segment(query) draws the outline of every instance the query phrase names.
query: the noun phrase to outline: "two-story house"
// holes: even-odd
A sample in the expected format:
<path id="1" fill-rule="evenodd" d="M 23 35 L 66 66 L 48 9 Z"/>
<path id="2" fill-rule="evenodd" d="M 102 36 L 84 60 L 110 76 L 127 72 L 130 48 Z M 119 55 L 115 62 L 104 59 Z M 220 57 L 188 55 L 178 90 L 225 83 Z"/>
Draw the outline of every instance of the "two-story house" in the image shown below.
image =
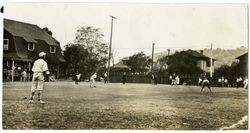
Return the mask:
<path id="1" fill-rule="evenodd" d="M 210 60 L 211 58 L 204 55 L 202 50 L 199 52 L 192 50 L 188 50 L 186 51 L 182 51 L 183 53 L 191 55 L 191 57 L 192 57 L 196 60 L 197 64 L 197 68 L 198 67 L 205 71 L 206 72 L 210 72 L 211 63 L 210 63 L 211 61 Z M 212 59 L 212 72 L 214 72 L 214 65 L 215 59 Z"/>
<path id="2" fill-rule="evenodd" d="M 38 26 L 33 24 L 26 23 L 8 19 L 4 19 L 3 50 L 3 69 L 4 71 L 13 70 L 17 68 L 23 70 L 30 72 L 34 61 L 39 58 L 38 57 L 38 53 L 42 51 L 47 53 L 46 61 L 47 61 L 49 68 L 52 73 L 58 77 L 60 73 L 60 67 L 65 60 L 64 59 L 62 55 L 62 51 L 59 42 L 44 30 Z"/>

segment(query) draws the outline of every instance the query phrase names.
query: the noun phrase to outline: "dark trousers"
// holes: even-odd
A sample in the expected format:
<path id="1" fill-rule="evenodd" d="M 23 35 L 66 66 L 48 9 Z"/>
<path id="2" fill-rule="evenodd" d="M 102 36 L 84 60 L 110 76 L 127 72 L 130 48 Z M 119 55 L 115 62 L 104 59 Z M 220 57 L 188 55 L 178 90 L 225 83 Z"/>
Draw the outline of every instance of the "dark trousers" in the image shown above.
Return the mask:
<path id="1" fill-rule="evenodd" d="M 104 82 L 106 85 L 107 81 L 107 77 L 104 77 Z"/>
<path id="2" fill-rule="evenodd" d="M 78 84 L 79 81 L 76 77 L 75 82 L 75 84 Z"/>
<path id="3" fill-rule="evenodd" d="M 125 84 L 126 80 L 124 77 L 122 80 L 123 84 Z"/>
<path id="4" fill-rule="evenodd" d="M 208 87 L 209 91 L 212 92 L 210 86 L 211 85 L 207 82 L 204 82 L 202 85 L 201 92 L 202 92 L 204 87 Z"/>

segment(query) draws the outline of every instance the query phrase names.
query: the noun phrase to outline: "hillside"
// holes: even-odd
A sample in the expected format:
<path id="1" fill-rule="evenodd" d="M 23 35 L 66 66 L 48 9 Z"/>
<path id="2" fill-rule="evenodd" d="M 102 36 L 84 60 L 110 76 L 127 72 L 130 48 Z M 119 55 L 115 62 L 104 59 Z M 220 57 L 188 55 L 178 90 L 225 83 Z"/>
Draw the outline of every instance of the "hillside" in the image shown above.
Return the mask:
<path id="1" fill-rule="evenodd" d="M 247 52 L 248 50 L 247 48 L 242 46 L 242 47 L 235 49 L 220 49 L 222 48 L 213 49 L 213 58 L 217 59 L 216 60 L 215 68 L 217 68 L 223 65 L 230 65 L 235 61 L 237 60 L 235 58 Z M 167 55 L 167 51 L 162 51 L 164 52 L 155 53 L 155 60 L 156 60 L 162 57 Z M 210 49 L 204 49 L 203 52 L 203 54 L 209 57 L 210 57 Z M 170 55 L 174 53 L 174 51 L 172 51 L 171 50 Z M 199 50 L 195 50 L 199 52 L 201 51 Z"/>
<path id="2" fill-rule="evenodd" d="M 216 59 L 215 68 L 217 68 L 223 65 L 231 65 L 234 61 L 238 61 L 235 58 L 247 52 L 248 50 L 248 49 L 244 47 L 239 47 L 241 48 L 233 49 L 222 49 L 218 48 L 213 50 L 213 58 L 215 58 Z M 204 55 L 208 56 L 209 58 L 210 56 L 210 50 L 208 49 L 204 49 Z"/>

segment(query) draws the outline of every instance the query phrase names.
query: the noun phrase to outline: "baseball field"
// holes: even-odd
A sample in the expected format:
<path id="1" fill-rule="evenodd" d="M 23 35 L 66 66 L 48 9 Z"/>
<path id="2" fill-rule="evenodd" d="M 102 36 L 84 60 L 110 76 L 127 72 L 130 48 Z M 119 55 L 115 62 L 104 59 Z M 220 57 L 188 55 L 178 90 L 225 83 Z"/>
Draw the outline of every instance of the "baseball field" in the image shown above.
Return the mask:
<path id="1" fill-rule="evenodd" d="M 240 124 L 236 124 L 244 117 L 248 116 L 248 90 L 241 88 L 212 88 L 213 94 L 206 88 L 200 93 L 200 87 L 194 86 L 180 86 L 141 84 L 131 84 L 112 83 L 108 84 L 98 83 L 96 88 L 90 88 L 88 82 L 80 82 L 78 86 L 73 82 L 60 81 L 58 82 L 46 82 L 44 88 L 43 99 L 47 104 L 39 104 L 37 101 L 37 94 L 35 97 L 36 104 L 29 104 L 27 99 L 23 99 L 30 96 L 30 83 L 12 82 L 3 83 L 3 92 L 2 121 L 3 129 L 84 129 L 121 129 L 144 130 L 219 130 L 225 127 L 231 127 L 230 129 L 244 130 L 248 129 L 248 120 L 244 121 Z"/>

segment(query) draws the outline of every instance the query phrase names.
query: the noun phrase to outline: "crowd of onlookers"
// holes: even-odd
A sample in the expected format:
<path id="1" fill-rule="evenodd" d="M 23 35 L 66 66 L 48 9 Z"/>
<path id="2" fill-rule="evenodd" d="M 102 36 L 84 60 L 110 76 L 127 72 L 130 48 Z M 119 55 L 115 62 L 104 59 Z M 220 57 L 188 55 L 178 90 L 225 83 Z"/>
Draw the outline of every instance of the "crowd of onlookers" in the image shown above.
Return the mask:
<path id="1" fill-rule="evenodd" d="M 179 85 L 180 83 L 180 78 L 178 74 L 177 76 L 175 73 L 173 75 L 172 73 L 169 77 L 169 81 L 170 85 Z M 186 84 L 184 83 L 183 83 L 184 85 Z"/>
<path id="2" fill-rule="evenodd" d="M 14 81 L 19 81 L 24 82 L 31 81 L 32 79 L 32 72 L 27 70 L 26 68 L 23 68 L 19 66 L 14 66 L 14 67 L 13 71 L 12 69 L 6 69 L 6 67 L 3 71 L 3 77 L 4 81 L 12 81 L 12 73 L 14 76 Z M 51 74 L 49 77 L 45 77 L 48 78 L 44 80 L 48 81 L 54 81 L 55 79 L 55 75 Z"/>
<path id="3" fill-rule="evenodd" d="M 218 86 L 221 87 L 234 87 L 238 88 L 242 87 L 246 89 L 247 89 L 248 85 L 248 80 L 247 75 L 244 79 L 241 77 L 240 76 L 235 79 L 235 82 L 231 83 L 229 83 L 228 79 L 227 79 L 223 76 L 220 78 L 218 78 Z"/>
<path id="4" fill-rule="evenodd" d="M 9 70 L 5 68 L 3 72 L 3 78 L 7 81 L 11 81 L 12 79 L 12 73 L 16 79 L 17 77 L 19 81 L 25 81 L 23 82 L 30 81 L 31 73 L 26 70 L 28 69 L 22 69 L 19 65 L 18 67 L 16 66 L 15 65 L 14 70 L 13 72 L 12 69 L 9 69 Z"/>

